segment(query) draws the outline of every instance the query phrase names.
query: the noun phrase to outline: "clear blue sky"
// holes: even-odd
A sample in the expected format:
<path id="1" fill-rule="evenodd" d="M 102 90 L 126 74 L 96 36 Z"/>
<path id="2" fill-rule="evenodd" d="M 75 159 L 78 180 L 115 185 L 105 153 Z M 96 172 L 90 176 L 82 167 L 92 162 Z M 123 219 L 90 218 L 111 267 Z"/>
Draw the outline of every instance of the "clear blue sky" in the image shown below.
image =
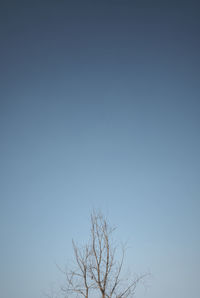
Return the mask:
<path id="1" fill-rule="evenodd" d="M 199 275 L 200 259 L 200 180 L 200 137 L 200 63 L 199 59 L 200 45 L 199 33 L 200 23 L 198 1 L 179 1 L 99 0 L 89 1 L 63 0 L 41 1 L 2 1 L 0 12 L 1 32 L 0 101 L 0 225 L 1 255 L 0 278 L 2 298 L 40 298 L 42 290 L 47 290 L 52 281 L 59 284 L 60 274 L 55 264 L 63 265 L 69 261 L 72 255 L 71 241 L 72 237 L 82 243 L 89 237 L 89 215 L 92 208 L 100 208 L 117 227 L 116 239 L 128 241 L 127 261 L 133 272 L 152 271 L 149 290 L 140 289 L 136 298 L 197 298 L 200 291 Z"/>

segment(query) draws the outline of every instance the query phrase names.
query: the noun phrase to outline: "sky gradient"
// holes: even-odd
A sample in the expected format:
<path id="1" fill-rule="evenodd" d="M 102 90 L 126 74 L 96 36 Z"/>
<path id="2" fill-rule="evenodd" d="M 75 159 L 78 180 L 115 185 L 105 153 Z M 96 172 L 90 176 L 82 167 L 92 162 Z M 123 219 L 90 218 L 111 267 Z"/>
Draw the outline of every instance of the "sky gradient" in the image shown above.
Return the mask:
<path id="1" fill-rule="evenodd" d="M 39 298 L 55 281 L 55 288 L 62 278 L 55 264 L 63 265 L 69 262 L 72 256 L 71 238 L 83 243 L 89 236 L 89 215 L 93 208 L 100 208 L 113 224 L 117 226 L 116 239 L 129 242 L 126 265 L 134 272 L 152 272 L 152 277 L 148 282 L 149 288 L 140 287 L 136 298 L 197 298 L 200 291 L 199 275 L 200 257 L 200 180 L 200 140 L 199 136 L 200 126 L 200 41 L 199 37 L 200 21 L 200 9 L 197 1 L 97 0 L 90 1 L 62 0 L 36 1 L 2 1 L 0 12 L 1 50 L 0 65 L 1 84 L 0 99 L 0 226 L 1 248 L 0 285 L 2 298 Z"/>

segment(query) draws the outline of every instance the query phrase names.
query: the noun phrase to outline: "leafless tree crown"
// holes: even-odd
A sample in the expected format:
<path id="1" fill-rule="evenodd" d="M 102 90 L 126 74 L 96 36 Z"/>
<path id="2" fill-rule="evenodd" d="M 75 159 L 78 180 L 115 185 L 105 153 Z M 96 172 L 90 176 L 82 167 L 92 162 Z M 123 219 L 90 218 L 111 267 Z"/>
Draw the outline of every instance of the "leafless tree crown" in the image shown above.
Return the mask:
<path id="1" fill-rule="evenodd" d="M 124 258 L 124 250 L 122 247 L 122 252 L 120 260 L 117 260 L 116 255 L 116 247 L 113 242 L 112 237 L 114 229 L 109 224 L 105 217 L 99 212 L 93 212 L 91 215 L 91 233 L 89 242 L 83 247 L 78 247 L 73 240 L 73 247 L 76 265 L 73 269 L 65 271 L 66 279 L 65 287 L 62 287 L 62 292 L 65 297 L 83 297 L 87 298 L 91 297 L 112 298 L 120 298 L 133 297 L 137 285 L 140 280 L 144 278 L 144 275 L 136 277 L 134 280 L 124 279 L 121 278 L 122 269 Z"/>

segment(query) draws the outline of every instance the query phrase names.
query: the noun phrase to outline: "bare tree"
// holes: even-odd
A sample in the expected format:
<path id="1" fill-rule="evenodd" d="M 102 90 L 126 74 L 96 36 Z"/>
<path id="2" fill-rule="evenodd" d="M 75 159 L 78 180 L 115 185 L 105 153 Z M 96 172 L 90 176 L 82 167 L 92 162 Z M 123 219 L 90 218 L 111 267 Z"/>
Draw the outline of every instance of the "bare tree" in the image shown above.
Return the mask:
<path id="1" fill-rule="evenodd" d="M 122 298 L 133 297 L 135 292 L 136 287 L 140 281 L 146 276 L 144 275 L 137 276 L 134 280 L 124 279 L 121 276 L 124 259 L 125 250 L 122 246 L 122 253 L 119 261 L 116 257 L 117 247 L 114 243 L 112 237 L 114 228 L 110 226 L 105 217 L 99 212 L 93 212 L 91 215 L 91 230 L 89 242 L 83 247 L 78 247 L 76 243 L 73 240 L 73 247 L 76 266 L 73 269 L 65 271 L 66 281 L 65 286 L 61 288 L 62 292 L 65 297 L 83 297 L 87 298 L 91 297 L 112 298 Z"/>

